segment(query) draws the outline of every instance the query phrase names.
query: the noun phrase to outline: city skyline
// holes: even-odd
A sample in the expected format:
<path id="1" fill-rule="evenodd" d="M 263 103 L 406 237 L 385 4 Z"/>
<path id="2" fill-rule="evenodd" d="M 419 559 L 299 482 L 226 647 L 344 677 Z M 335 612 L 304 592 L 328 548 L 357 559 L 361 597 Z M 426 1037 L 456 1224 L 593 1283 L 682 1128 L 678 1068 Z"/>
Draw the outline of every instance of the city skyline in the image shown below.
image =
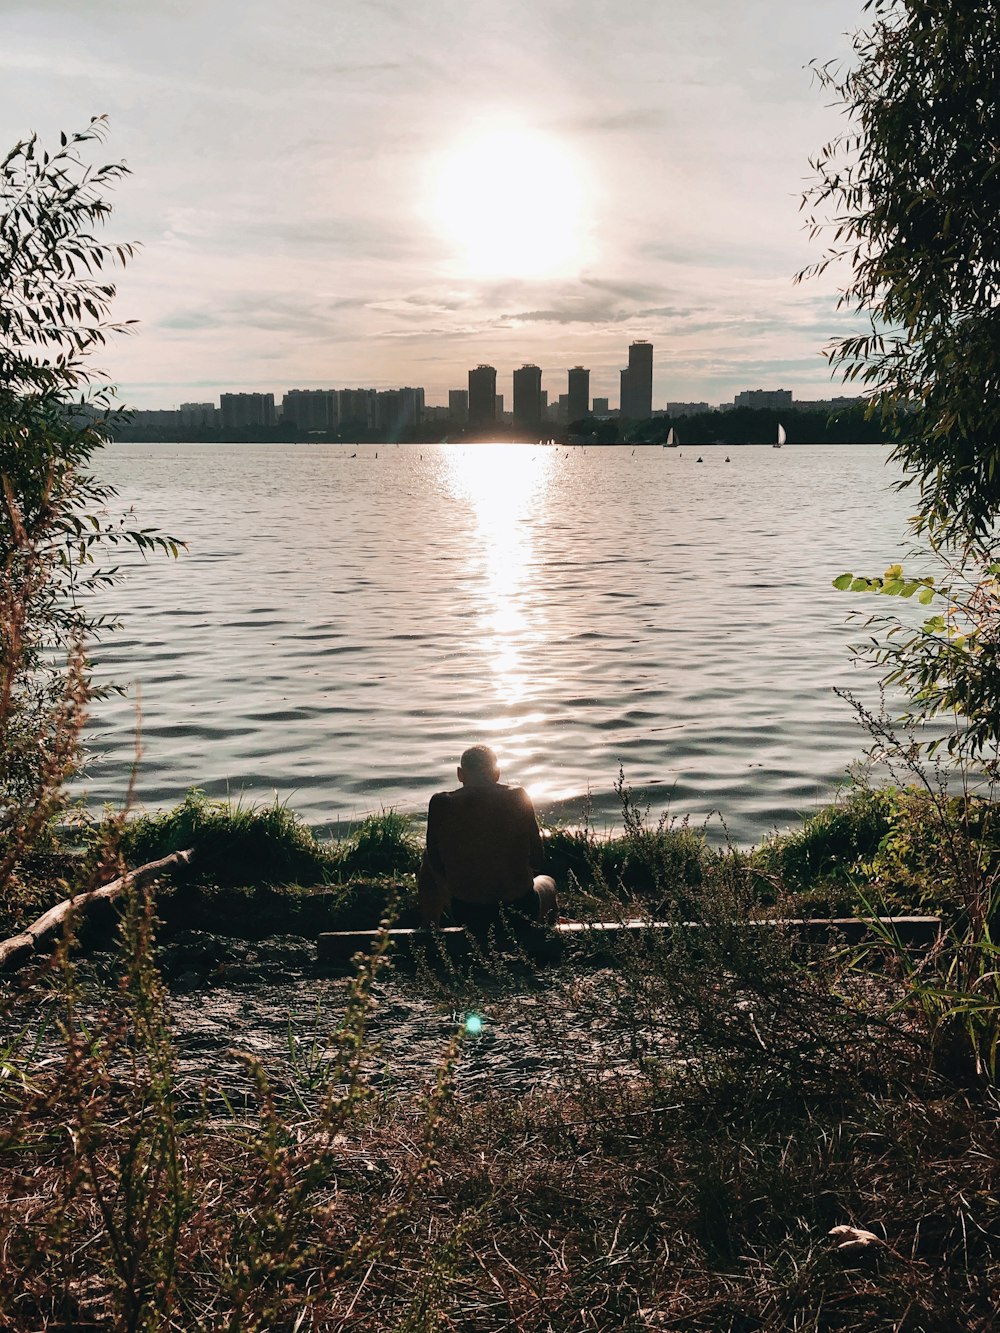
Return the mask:
<path id="1" fill-rule="evenodd" d="M 600 0 L 581 0 L 569 23 L 562 6 L 428 0 L 418 14 L 389 0 L 292 0 L 279 11 L 269 0 L 187 0 L 125 12 L 116 0 L 12 0 L 0 57 L 0 120 L 8 146 L 36 129 L 44 145 L 106 111 L 111 133 L 100 160 L 125 159 L 134 173 L 116 192 L 108 237 L 143 247 L 119 282 L 115 317 L 138 320 L 138 336 L 111 342 L 100 359 L 128 403 L 141 407 L 200 400 L 223 392 L 366 383 L 376 388 L 419 384 L 440 404 L 477 361 L 537 365 L 548 378 L 576 364 L 590 369 L 590 395 L 618 399 L 623 331 L 658 346 L 651 396 L 719 402 L 750 384 L 789 384 L 802 398 L 830 397 L 840 392 L 821 355 L 824 345 L 856 324 L 836 307 L 836 277 L 796 287 L 793 274 L 819 256 L 798 212 L 809 160 L 841 125 L 812 82 L 807 62 L 843 59 L 862 16 L 862 0 L 762 0 L 735 9 L 721 0 L 642 2 L 625 12 Z"/>
<path id="2" fill-rule="evenodd" d="M 655 348 L 647 339 L 631 341 L 627 350 L 628 365 L 621 369 L 618 409 L 611 409 L 609 397 L 590 396 L 590 368 L 577 365 L 557 372 L 566 376 L 566 391 L 550 399 L 542 368 L 528 362 L 510 372 L 512 410 L 504 412 L 505 394 L 497 392 L 499 369 L 485 362 L 467 370 L 467 389 L 448 389 L 447 404 L 428 404 L 424 386 L 398 386 L 380 389 L 370 386 L 287 387 L 280 396 L 259 390 L 220 392 L 219 403 L 192 401 L 146 409 L 131 408 L 146 418 L 176 412 L 179 423 L 194 427 L 211 426 L 213 410 L 222 428 L 272 426 L 280 418 L 304 429 L 327 430 L 346 418 L 367 419 L 369 425 L 384 424 L 387 418 L 418 423 L 433 413 L 440 419 L 480 427 L 501 419 L 528 429 L 540 429 L 545 422 L 572 422 L 590 415 L 618 416 L 637 421 L 673 412 L 725 410 L 730 404 L 674 399 L 657 408 L 652 393 Z M 792 390 L 755 388 L 736 392 L 733 407 L 792 407 Z M 835 402 L 855 401 L 853 396 L 837 395 Z M 231 416 L 243 399 L 238 418 Z"/>

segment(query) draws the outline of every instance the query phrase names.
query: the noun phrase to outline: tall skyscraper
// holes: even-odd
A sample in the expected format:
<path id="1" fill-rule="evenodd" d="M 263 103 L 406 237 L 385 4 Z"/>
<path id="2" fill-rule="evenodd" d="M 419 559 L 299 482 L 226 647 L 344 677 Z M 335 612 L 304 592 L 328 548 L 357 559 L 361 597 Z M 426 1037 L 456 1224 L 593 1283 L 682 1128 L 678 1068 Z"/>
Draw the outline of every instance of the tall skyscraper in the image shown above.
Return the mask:
<path id="1" fill-rule="evenodd" d="M 496 369 L 490 365 L 481 364 L 468 372 L 468 409 L 470 425 L 477 426 L 492 424 L 496 419 Z"/>
<path id="2" fill-rule="evenodd" d="M 629 369 L 621 369 L 620 374 L 619 416 L 623 418 L 632 418 L 632 400 Z"/>
<path id="3" fill-rule="evenodd" d="M 590 370 L 578 366 L 568 370 L 568 388 L 567 403 L 568 421 L 572 423 L 589 415 L 590 411 L 589 382 Z"/>
<path id="4" fill-rule="evenodd" d="M 652 344 L 644 340 L 637 340 L 629 346 L 629 367 L 621 372 L 620 414 L 624 419 L 643 420 L 652 416 L 652 377 L 653 349 Z"/>
<path id="5" fill-rule="evenodd" d="M 542 411 L 541 370 L 537 365 L 526 364 L 513 372 L 513 412 L 515 423 L 526 430 L 534 432 L 540 431 L 542 422 Z"/>
<path id="6" fill-rule="evenodd" d="M 628 384 L 629 410 L 623 414 L 636 420 L 648 419 L 652 414 L 653 345 L 645 340 L 637 340 L 629 346 Z"/>

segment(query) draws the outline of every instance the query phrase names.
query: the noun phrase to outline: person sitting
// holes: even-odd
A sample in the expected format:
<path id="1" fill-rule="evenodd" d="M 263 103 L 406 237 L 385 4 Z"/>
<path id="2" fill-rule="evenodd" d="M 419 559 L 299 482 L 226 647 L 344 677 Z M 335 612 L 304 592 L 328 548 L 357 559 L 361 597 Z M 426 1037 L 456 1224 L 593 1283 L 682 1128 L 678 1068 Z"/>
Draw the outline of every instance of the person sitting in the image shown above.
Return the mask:
<path id="1" fill-rule="evenodd" d="M 524 788 L 501 784 L 497 756 L 487 745 L 474 745 L 463 752 L 457 774 L 461 787 L 433 795 L 428 806 L 426 846 L 417 883 L 422 923 L 438 926 L 446 907 L 454 923 L 465 926 L 481 940 L 506 916 L 516 926 L 522 921 L 549 926 L 556 921 L 557 907 L 554 879 L 542 872 L 544 861 L 543 844 L 531 800 Z"/>

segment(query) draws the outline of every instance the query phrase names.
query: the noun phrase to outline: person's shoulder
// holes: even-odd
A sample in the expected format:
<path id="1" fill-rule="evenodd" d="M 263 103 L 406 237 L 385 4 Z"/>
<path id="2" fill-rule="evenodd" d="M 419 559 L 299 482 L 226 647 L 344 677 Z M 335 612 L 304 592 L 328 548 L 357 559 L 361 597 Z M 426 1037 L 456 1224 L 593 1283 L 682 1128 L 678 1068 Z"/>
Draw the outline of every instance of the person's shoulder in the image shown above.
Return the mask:
<path id="1" fill-rule="evenodd" d="M 439 807 L 451 803 L 456 796 L 460 793 L 461 789 L 456 790 L 447 790 L 438 792 L 432 795 L 429 802 L 429 809 L 433 807 Z"/>
<path id="2" fill-rule="evenodd" d="M 530 796 L 524 788 L 520 786 L 505 786 L 501 789 L 506 793 L 506 799 L 515 804 L 533 808 Z"/>

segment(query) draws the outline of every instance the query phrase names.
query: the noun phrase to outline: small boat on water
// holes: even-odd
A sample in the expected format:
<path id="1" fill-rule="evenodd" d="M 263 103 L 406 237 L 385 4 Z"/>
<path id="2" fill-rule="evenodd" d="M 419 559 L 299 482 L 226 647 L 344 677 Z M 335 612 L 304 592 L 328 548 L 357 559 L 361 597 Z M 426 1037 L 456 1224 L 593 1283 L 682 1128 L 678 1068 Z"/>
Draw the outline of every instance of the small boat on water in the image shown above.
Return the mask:
<path id="1" fill-rule="evenodd" d="M 674 448 L 679 446 L 679 440 L 673 427 L 668 430 L 668 435 L 666 441 L 662 447 L 667 448 Z"/>
<path id="2" fill-rule="evenodd" d="M 785 443 L 787 438 L 785 429 L 781 423 L 779 422 L 777 426 L 777 437 L 775 442 L 772 447 L 775 448 L 781 448 Z"/>

